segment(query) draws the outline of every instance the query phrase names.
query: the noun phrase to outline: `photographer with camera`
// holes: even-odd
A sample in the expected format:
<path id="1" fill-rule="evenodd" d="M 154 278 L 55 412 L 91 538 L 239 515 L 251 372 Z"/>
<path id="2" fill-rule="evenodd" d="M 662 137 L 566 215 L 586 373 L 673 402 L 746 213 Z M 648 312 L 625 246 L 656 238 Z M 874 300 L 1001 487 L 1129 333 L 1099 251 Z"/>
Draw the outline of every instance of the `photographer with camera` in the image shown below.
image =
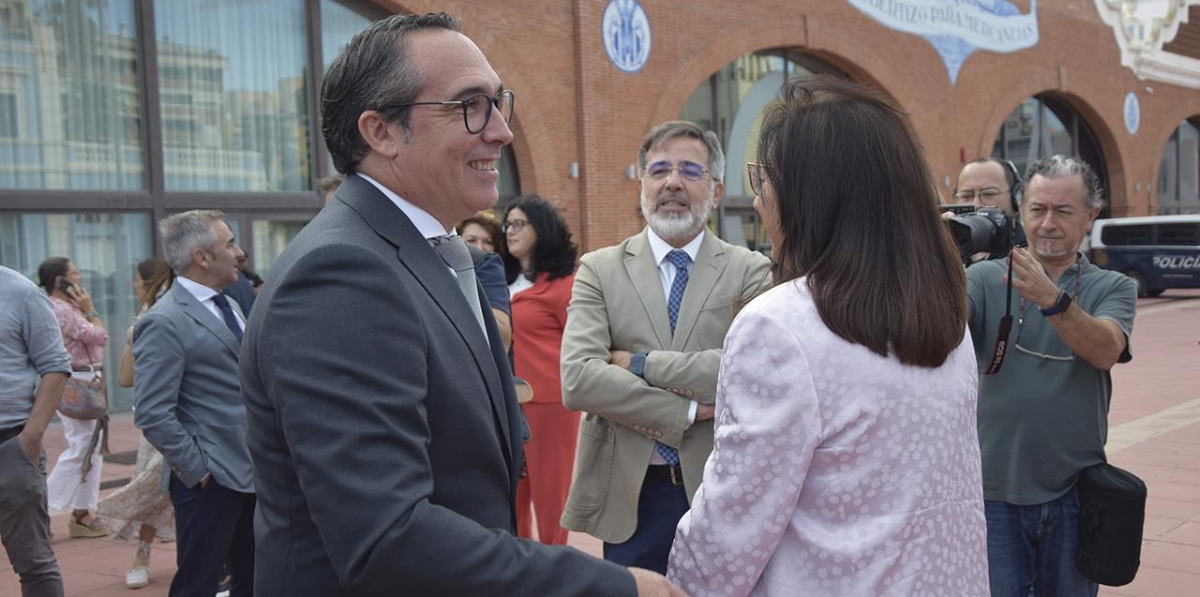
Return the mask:
<path id="1" fill-rule="evenodd" d="M 1022 180 L 1015 166 L 1011 161 L 994 157 L 979 157 L 966 164 L 959 174 L 954 197 L 960 203 L 971 203 L 975 211 L 961 216 L 950 210 L 942 215 L 947 221 L 964 262 L 968 266 L 980 260 L 1005 258 L 1012 246 L 1025 245 L 1025 234 L 1017 216 L 1017 195 L 1020 191 Z"/>
<path id="2" fill-rule="evenodd" d="M 1097 595 L 1097 584 L 1083 576 L 1077 566 L 1080 509 L 1076 485 L 1082 471 L 1105 460 L 1104 450 L 1112 386 L 1109 370 L 1117 363 L 1130 361 L 1129 341 L 1136 309 L 1136 286 L 1127 276 L 1092 265 L 1077 249 L 1099 213 L 1103 201 L 1097 175 L 1084 161 L 1057 155 L 1037 162 L 1029 170 L 1027 187 L 1017 195 L 1021 220 L 1029 235 L 1029 248 L 1014 247 L 1008 260 L 985 260 L 967 269 L 970 330 L 981 372 L 977 416 L 981 449 L 991 591 L 992 597 L 1038 595 Z"/>

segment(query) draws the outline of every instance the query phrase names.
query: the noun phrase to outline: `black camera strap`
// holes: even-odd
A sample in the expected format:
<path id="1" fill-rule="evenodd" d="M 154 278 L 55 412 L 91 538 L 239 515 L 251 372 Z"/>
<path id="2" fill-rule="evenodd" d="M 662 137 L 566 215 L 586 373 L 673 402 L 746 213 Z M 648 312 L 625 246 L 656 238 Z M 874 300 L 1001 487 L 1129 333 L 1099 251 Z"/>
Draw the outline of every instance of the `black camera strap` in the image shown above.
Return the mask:
<path id="1" fill-rule="evenodd" d="M 1006 314 L 1000 321 L 997 337 L 992 357 L 984 374 L 991 375 L 999 372 L 1006 356 L 1013 318 L 1011 310 L 1012 304 L 1012 288 L 1013 266 L 1011 253 L 1008 257 L 1008 268 L 1006 298 Z"/>

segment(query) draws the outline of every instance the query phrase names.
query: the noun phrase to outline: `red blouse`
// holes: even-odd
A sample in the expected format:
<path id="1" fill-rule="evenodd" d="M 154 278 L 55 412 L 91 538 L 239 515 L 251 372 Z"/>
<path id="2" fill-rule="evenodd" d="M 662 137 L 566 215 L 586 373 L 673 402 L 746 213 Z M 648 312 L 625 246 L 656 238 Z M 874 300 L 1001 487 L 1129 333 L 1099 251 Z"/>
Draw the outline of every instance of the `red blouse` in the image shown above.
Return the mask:
<path id="1" fill-rule="evenodd" d="M 574 279 L 574 274 L 550 281 L 543 271 L 534 282 L 533 286 L 513 296 L 511 304 L 513 327 L 513 346 L 516 375 L 527 381 L 534 390 L 533 402 L 562 402 L 560 371 L 560 360 L 561 346 Z"/>

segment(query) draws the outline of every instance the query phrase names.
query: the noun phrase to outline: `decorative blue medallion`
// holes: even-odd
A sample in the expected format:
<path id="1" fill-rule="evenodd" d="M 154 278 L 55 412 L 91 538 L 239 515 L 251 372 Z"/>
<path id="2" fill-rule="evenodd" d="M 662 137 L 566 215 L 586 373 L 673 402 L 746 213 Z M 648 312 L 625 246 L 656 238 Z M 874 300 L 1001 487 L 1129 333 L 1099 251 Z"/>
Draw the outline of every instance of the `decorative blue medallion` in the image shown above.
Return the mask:
<path id="1" fill-rule="evenodd" d="M 891 29 L 922 36 L 931 43 L 942 58 L 950 77 L 951 83 L 955 84 L 962 64 L 971 53 L 979 49 L 1001 53 L 1008 53 L 1032 47 L 1038 43 L 1037 0 L 1031 0 L 1030 14 L 1021 14 L 1016 6 L 1005 0 L 845 0 L 851 5 Z"/>
<path id="2" fill-rule="evenodd" d="M 1123 114 L 1125 126 L 1128 132 L 1132 135 L 1136 134 L 1140 125 L 1140 105 L 1135 92 L 1129 92 L 1125 98 Z"/>
<path id="3" fill-rule="evenodd" d="M 642 69 L 648 60 L 651 49 L 651 30 L 646 13 L 636 0 L 611 0 L 605 10 L 602 20 L 602 33 L 605 49 L 611 61 L 619 70 L 629 73 L 635 73 Z"/>

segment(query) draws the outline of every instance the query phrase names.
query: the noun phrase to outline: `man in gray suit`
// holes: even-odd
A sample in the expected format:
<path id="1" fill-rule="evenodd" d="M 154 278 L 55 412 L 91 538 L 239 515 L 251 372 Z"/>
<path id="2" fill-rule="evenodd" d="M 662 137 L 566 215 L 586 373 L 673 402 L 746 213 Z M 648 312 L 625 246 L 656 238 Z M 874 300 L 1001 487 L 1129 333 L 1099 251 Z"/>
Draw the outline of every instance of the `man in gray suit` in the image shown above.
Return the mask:
<path id="1" fill-rule="evenodd" d="M 242 254 L 221 212 L 194 210 L 165 218 L 159 225 L 166 260 L 177 276 L 169 290 L 140 318 L 134 329 L 133 352 L 136 364 L 134 385 L 135 423 L 165 460 L 163 484 L 175 508 L 178 570 L 170 586 L 170 597 L 215 595 L 223 562 L 232 576 L 231 597 L 252 596 L 254 564 L 252 516 L 255 505 L 251 461 L 245 438 L 246 413 L 240 394 L 237 359 L 244 326 L 243 313 L 220 291 L 237 280 L 236 259 Z"/>
<path id="2" fill-rule="evenodd" d="M 257 515 L 257 597 L 328 596 L 488 596 L 683 595 L 662 577 L 644 570 L 632 571 L 568 548 L 547 546 L 515 537 L 515 491 L 522 460 L 520 417 L 512 381 L 499 332 L 462 239 L 451 233 L 454 223 L 496 203 L 501 149 L 511 141 L 512 95 L 454 18 L 444 14 L 396 15 L 376 23 L 350 41 L 324 77 L 321 108 L 325 139 L 336 167 L 347 176 L 333 198 L 277 259 L 249 322 L 241 366 L 259 501 Z"/>
<path id="3" fill-rule="evenodd" d="M 641 177 L 641 207 L 649 228 L 615 246 L 585 254 L 577 271 L 562 346 L 562 377 L 565 406 L 588 413 L 582 423 L 573 482 L 561 521 L 563 528 L 586 532 L 604 540 L 604 558 L 620 564 L 665 572 L 677 522 L 689 508 L 713 444 L 713 413 L 721 348 L 736 307 L 769 286 L 769 260 L 760 254 L 721 241 L 706 230 L 708 219 L 724 192 L 725 159 L 717 136 L 689 122 L 671 121 L 653 128 L 644 138 L 637 160 Z"/>

